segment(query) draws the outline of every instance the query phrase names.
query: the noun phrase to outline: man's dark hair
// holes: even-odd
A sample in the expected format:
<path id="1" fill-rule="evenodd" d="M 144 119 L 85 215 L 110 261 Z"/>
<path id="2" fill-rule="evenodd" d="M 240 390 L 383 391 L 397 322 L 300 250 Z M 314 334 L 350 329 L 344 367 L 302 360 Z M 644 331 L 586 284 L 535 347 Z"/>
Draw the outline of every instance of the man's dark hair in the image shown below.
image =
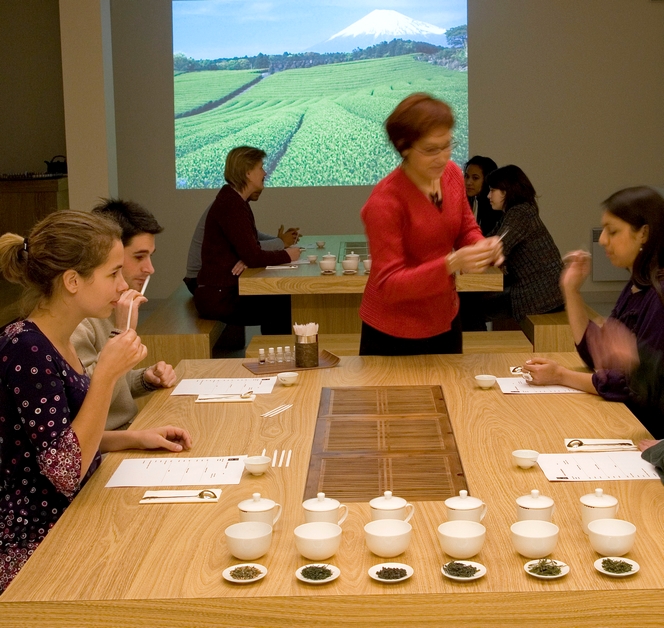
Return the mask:
<path id="1" fill-rule="evenodd" d="M 119 224 L 122 230 L 122 242 L 125 247 L 130 242 L 133 237 L 145 233 L 155 235 L 160 233 L 164 230 L 159 224 L 153 214 L 139 204 L 132 201 L 127 201 L 119 199 L 102 199 L 102 202 L 93 208 L 92 212 L 102 215 L 114 221 Z"/>

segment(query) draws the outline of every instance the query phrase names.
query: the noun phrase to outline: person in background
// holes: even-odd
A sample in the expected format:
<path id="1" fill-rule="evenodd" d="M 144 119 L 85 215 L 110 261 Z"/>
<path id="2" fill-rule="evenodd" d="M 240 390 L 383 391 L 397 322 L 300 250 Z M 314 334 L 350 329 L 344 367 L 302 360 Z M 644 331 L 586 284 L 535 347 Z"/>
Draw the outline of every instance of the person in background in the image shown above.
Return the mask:
<path id="1" fill-rule="evenodd" d="M 238 275 L 245 266 L 250 268 L 283 264 L 299 259 L 300 249 L 292 246 L 279 251 L 265 251 L 260 246 L 254 216 L 249 203 L 258 199 L 264 188 L 265 171 L 262 166 L 266 153 L 259 149 L 242 145 L 231 150 L 227 156 L 224 175 L 227 182 L 218 193 L 209 211 L 205 224 L 201 256 L 202 265 L 197 278 L 198 285 L 194 293 L 194 303 L 202 318 L 216 319 L 232 325 L 261 325 L 261 334 L 291 334 L 290 307 L 290 297 L 286 295 L 272 296 L 239 296 Z"/>
<path id="2" fill-rule="evenodd" d="M 183 280 L 189 290 L 193 295 L 197 286 L 197 277 L 202 265 L 201 253 L 207 216 L 212 206 L 212 202 L 203 213 L 195 229 L 188 252 L 186 276 Z M 299 227 L 291 227 L 284 231 L 284 226 L 281 224 L 276 237 L 257 231 L 258 240 L 261 248 L 266 251 L 281 250 L 296 245 L 300 238 Z M 238 276 L 246 266 L 242 261 L 231 271 Z"/>
<path id="3" fill-rule="evenodd" d="M 175 453 L 191 447 L 191 438 L 185 429 L 169 426 L 145 430 L 105 431 L 105 424 L 115 384 L 147 354 L 134 329 L 124 330 L 105 344 L 91 379 L 81 364 L 70 339 L 74 330 L 86 317 L 107 318 L 128 287 L 121 273 L 124 255 L 119 226 L 101 217 L 87 213 L 64 210 L 50 215 L 33 228 L 28 239 L 9 232 L 0 237 L 0 272 L 9 281 L 24 286 L 24 305 L 28 317 L 7 326 L 0 337 L 0 591 L 6 588 L 101 462 L 101 452 L 125 449 L 147 449 L 164 448 Z"/>
<path id="4" fill-rule="evenodd" d="M 462 172 L 450 159 L 453 144 L 452 133 L 455 118 L 447 104 L 427 94 L 415 93 L 403 100 L 387 118 L 385 125 L 389 139 L 402 158 L 402 164 L 377 184 L 361 211 L 373 263 L 360 308 L 362 323 L 360 355 L 405 355 L 439 353 L 460 353 L 462 348 L 461 326 L 458 316 L 459 305 L 453 275 L 458 270 L 475 273 L 502 262 L 502 248 L 498 238 L 484 239 L 468 205 Z"/>
<path id="5" fill-rule="evenodd" d="M 539 215 L 535 189 L 523 171 L 515 165 L 508 165 L 495 170 L 488 175 L 487 182 L 490 189 L 488 197 L 493 209 L 500 219 L 491 235 L 501 235 L 505 260 L 505 291 L 497 295 L 487 295 L 483 302 L 487 319 L 512 318 L 522 324 L 528 315 L 556 312 L 564 310 L 564 299 L 558 282 L 563 265 L 560 253 Z"/>
<path id="6" fill-rule="evenodd" d="M 490 172 L 497 169 L 497 164 L 491 158 L 477 155 L 467 160 L 464 170 L 464 181 L 468 200 L 474 216 L 484 236 L 488 236 L 494 229 L 501 216 L 493 210 L 488 199 L 489 186 L 486 179 Z"/>
<path id="7" fill-rule="evenodd" d="M 126 328 L 129 315 L 129 308 L 132 301 L 130 328 L 136 329 L 140 304 L 148 300 L 139 293 L 145 282 L 154 272 L 151 258 L 155 250 L 155 235 L 164 231 L 151 213 L 137 203 L 115 199 L 106 199 L 91 211 L 96 214 L 106 217 L 119 225 L 122 232 L 121 236 L 124 247 L 124 259 L 121 273 L 129 287 L 120 297 L 110 317 L 104 319 L 87 318 L 80 323 L 72 335 L 72 343 L 89 377 L 93 373 L 102 350 L 109 338 Z M 175 383 L 176 377 L 173 367 L 162 360 L 147 368 L 134 369 L 118 380 L 115 386 L 106 424 L 106 430 L 126 429 L 139 411 L 134 399 L 159 388 L 170 387 Z"/>
<path id="8" fill-rule="evenodd" d="M 609 317 L 609 321 L 619 321 L 634 335 L 639 346 L 654 352 L 664 352 L 664 295 L 662 287 L 664 276 L 664 199 L 651 188 L 640 186 L 620 190 L 604 201 L 603 228 L 600 241 L 613 265 L 629 269 L 631 276 Z M 604 358 L 599 366 L 595 364 L 590 347 L 596 352 L 611 334 L 611 328 L 604 329 L 603 322 L 589 320 L 580 290 L 591 269 L 589 255 L 581 250 L 566 255 L 566 267 L 561 279 L 571 331 L 580 356 L 591 369 L 597 368 L 594 373 L 583 373 L 564 368 L 551 359 L 533 358 L 524 365 L 524 371 L 530 372 L 534 385 L 561 384 L 599 395 L 610 401 L 624 402 L 655 439 L 664 438 L 661 404 L 655 395 L 644 395 L 631 390 L 624 368 L 615 366 Z"/>

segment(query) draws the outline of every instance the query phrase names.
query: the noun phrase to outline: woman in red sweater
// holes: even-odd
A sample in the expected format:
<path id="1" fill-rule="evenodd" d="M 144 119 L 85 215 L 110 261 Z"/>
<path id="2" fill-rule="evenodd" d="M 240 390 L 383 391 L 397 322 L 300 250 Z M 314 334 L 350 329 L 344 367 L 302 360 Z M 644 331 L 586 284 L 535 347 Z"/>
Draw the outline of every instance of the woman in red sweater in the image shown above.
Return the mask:
<path id="1" fill-rule="evenodd" d="M 401 165 L 377 184 L 361 212 L 373 260 L 372 271 L 365 290 L 359 315 L 363 322 L 360 355 L 407 355 L 441 353 L 460 353 L 462 348 L 461 325 L 458 317 L 459 301 L 455 288 L 454 273 L 460 270 L 467 273 L 483 272 L 491 265 L 502 264 L 502 247 L 498 237 L 484 239 L 469 207 L 461 169 L 450 160 L 454 117 L 449 106 L 427 94 L 415 93 L 403 100 L 388 117 L 385 124 L 388 137 L 403 159 Z"/>

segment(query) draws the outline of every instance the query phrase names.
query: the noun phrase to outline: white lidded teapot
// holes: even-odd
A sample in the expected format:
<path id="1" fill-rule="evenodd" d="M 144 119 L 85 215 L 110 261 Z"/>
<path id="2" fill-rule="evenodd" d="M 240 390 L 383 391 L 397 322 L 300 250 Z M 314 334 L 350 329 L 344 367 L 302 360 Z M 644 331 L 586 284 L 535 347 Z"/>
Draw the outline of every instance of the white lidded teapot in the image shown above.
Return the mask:
<path id="1" fill-rule="evenodd" d="M 254 493 L 251 499 L 244 500 L 238 504 L 241 522 L 250 521 L 259 521 L 274 526 L 281 516 L 282 506 L 271 499 L 262 498 L 260 493 Z"/>
<path id="2" fill-rule="evenodd" d="M 335 499 L 326 497 L 324 492 L 319 492 L 316 498 L 308 499 L 303 502 L 303 508 L 305 512 L 305 521 L 309 523 L 318 521 L 334 523 L 340 525 L 344 522 L 348 514 L 348 507 Z M 343 512 L 340 516 L 340 511 Z"/>
<path id="3" fill-rule="evenodd" d="M 597 488 L 594 492 L 584 495 L 580 498 L 581 506 L 582 526 L 585 534 L 589 534 L 588 523 L 598 519 L 615 519 L 618 511 L 618 500 L 614 497 L 610 495 L 604 494 L 603 489 Z"/>
<path id="4" fill-rule="evenodd" d="M 391 491 L 385 491 L 383 496 L 377 497 L 370 501 L 371 515 L 372 520 L 383 519 L 400 519 L 407 522 L 411 519 L 414 513 L 414 506 L 402 498 L 394 496 Z"/>
<path id="5" fill-rule="evenodd" d="M 530 520 L 541 520 L 551 522 L 555 507 L 553 499 L 549 497 L 541 495 L 538 490 L 532 490 L 529 495 L 525 495 L 516 499 L 517 507 L 517 521 Z"/>
<path id="6" fill-rule="evenodd" d="M 458 495 L 445 500 L 445 504 L 447 511 L 447 516 L 448 520 L 460 520 L 481 522 L 487 511 L 487 506 L 482 500 L 468 495 L 468 491 L 462 489 Z"/>

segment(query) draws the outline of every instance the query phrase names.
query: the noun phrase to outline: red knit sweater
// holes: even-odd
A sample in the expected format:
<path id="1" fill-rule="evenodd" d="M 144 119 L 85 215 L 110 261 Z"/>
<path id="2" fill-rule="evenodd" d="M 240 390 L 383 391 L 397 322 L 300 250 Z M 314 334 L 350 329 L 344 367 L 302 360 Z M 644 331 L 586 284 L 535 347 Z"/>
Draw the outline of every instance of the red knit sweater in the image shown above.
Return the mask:
<path id="1" fill-rule="evenodd" d="M 377 184 L 361 212 L 373 262 L 360 309 L 360 318 L 373 328 L 390 335 L 405 338 L 428 338 L 450 330 L 452 321 L 458 312 L 459 303 L 453 276 L 448 276 L 444 259 L 450 252 L 483 239 L 482 233 L 475 220 L 468 204 L 461 168 L 449 161 L 441 178 L 443 206 L 441 211 L 425 196 L 399 167 Z"/>

